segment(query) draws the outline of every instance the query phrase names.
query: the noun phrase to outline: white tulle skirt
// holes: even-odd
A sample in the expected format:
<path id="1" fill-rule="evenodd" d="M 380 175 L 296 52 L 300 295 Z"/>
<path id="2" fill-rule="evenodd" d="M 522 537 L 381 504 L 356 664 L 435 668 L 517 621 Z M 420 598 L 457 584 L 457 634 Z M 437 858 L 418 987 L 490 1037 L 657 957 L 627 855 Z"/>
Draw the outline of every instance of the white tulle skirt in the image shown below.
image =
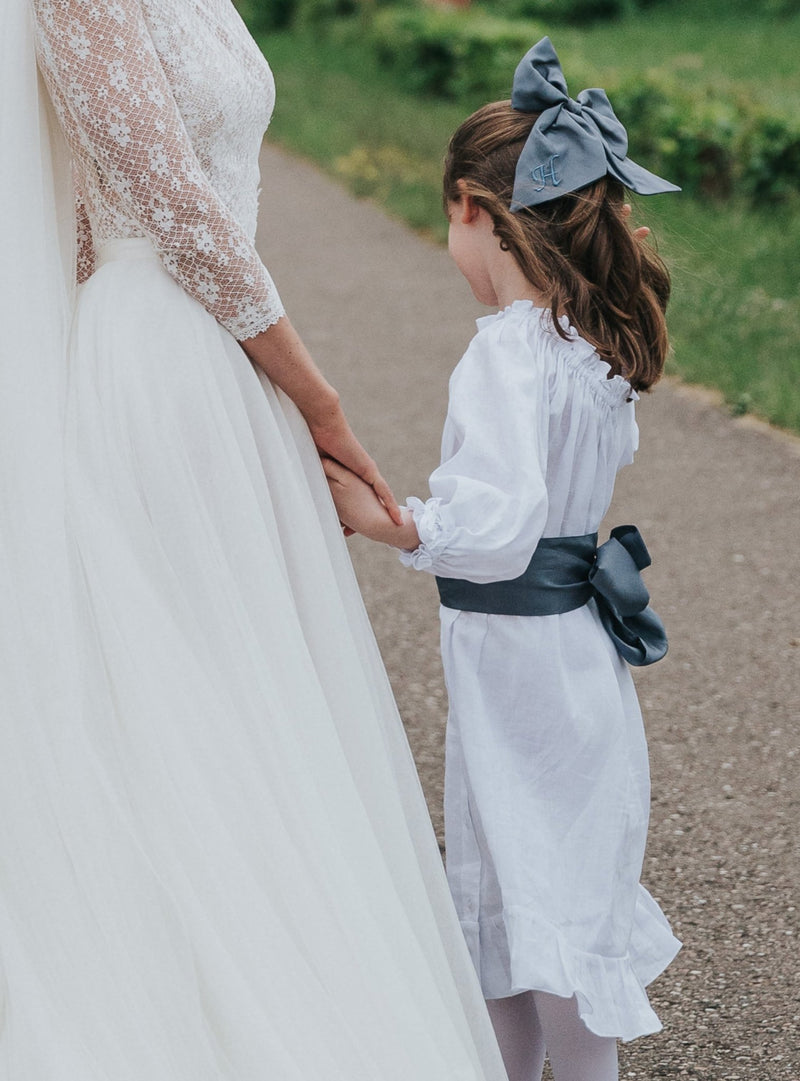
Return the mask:
<path id="1" fill-rule="evenodd" d="M 468 954 L 453 911 L 410 754 L 359 595 L 314 447 L 293 404 L 257 376 L 238 344 L 170 278 L 145 240 L 108 244 L 95 274 L 80 290 L 70 349 L 67 400 L 66 491 L 80 702 L 66 702 L 58 724 L 21 730 L 4 716 L 3 835 L 0 893 L 0 1075 L 7 1081 L 472 1081 L 504 1077 Z M 37 692 L 61 695 L 58 672 L 44 668 Z"/>

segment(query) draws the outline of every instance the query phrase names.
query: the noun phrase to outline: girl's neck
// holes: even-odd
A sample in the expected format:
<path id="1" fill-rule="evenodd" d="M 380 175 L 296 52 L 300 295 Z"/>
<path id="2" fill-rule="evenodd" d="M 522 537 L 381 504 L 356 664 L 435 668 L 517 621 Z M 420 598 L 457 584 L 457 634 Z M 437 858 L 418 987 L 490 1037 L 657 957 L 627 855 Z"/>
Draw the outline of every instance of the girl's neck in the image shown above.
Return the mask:
<path id="1" fill-rule="evenodd" d="M 547 306 L 545 299 L 541 294 L 528 285 L 527 288 L 497 292 L 497 306 L 501 311 L 510 306 L 516 301 L 531 301 L 536 308 L 543 308 Z"/>
<path id="2" fill-rule="evenodd" d="M 502 252 L 507 258 L 500 260 L 493 275 L 493 281 L 497 302 L 500 309 L 504 309 L 517 300 L 529 300 L 537 307 L 546 307 L 546 299 L 527 279 L 514 258 L 509 252 Z"/>

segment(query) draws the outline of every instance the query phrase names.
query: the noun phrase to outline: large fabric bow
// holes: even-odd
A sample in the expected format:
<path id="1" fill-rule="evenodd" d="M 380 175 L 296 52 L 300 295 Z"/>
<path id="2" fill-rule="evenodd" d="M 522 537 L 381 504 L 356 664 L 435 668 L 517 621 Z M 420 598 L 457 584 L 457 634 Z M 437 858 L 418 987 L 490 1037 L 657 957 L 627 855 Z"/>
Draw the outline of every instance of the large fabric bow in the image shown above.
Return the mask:
<path id="1" fill-rule="evenodd" d="M 550 38 L 544 37 L 530 49 L 517 67 L 514 78 L 511 102 L 513 109 L 541 114 L 533 127 L 517 164 L 511 210 L 516 211 L 543 203 L 584 187 L 606 175 L 611 175 L 632 191 L 644 195 L 681 190 L 674 185 L 646 170 L 627 157 L 628 142 L 626 130 L 614 113 L 604 89 L 588 89 L 581 92 L 576 100 L 569 97 L 566 81 Z"/>
<path id="2" fill-rule="evenodd" d="M 588 574 L 601 620 L 621 656 L 633 666 L 645 666 L 660 660 L 667 652 L 668 644 L 665 629 L 660 619 L 649 607 L 649 594 L 639 573 L 651 563 L 649 553 L 636 526 L 626 525 L 613 528 L 608 541 L 598 547 L 595 562 Z"/>

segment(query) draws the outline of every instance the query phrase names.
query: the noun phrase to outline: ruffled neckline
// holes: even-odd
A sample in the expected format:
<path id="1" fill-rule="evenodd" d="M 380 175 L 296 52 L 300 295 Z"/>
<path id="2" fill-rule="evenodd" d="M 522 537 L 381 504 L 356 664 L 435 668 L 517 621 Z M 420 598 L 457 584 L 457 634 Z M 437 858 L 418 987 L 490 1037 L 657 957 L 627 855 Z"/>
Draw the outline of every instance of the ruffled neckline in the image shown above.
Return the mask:
<path id="1" fill-rule="evenodd" d="M 608 400 L 619 404 L 638 399 L 638 395 L 625 378 L 618 374 L 610 376 L 611 366 L 599 356 L 593 345 L 583 339 L 565 315 L 558 321 L 570 338 L 566 341 L 554 332 L 551 309 L 535 305 L 530 299 L 519 299 L 495 313 L 477 318 L 476 323 L 479 331 L 499 323 L 512 322 L 530 322 L 534 316 L 539 316 L 534 322 L 539 333 L 546 336 L 546 343 L 555 357 L 565 363 L 568 368 Z"/>

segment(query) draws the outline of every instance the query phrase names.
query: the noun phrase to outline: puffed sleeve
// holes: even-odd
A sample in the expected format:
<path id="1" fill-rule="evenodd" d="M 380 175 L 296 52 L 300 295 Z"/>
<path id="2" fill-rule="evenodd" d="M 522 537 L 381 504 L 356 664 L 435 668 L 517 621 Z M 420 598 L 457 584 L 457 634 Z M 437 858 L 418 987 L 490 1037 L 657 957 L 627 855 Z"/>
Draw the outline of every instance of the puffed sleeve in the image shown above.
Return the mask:
<path id="1" fill-rule="evenodd" d="M 451 376 L 449 403 L 443 438 L 443 461 L 430 477 L 431 498 L 424 503 L 417 499 L 408 500 L 422 544 L 415 552 L 401 553 L 403 563 L 444 577 L 463 578 L 479 583 L 514 579 L 525 570 L 545 527 L 548 505 L 546 482 L 548 419 L 547 376 L 543 365 L 529 344 L 523 321 L 500 318 L 488 318 Z"/>
<path id="2" fill-rule="evenodd" d="M 268 327 L 284 314 L 280 298 L 252 243 L 212 187 L 199 164 L 145 22 L 139 0 L 34 0 L 39 62 L 67 138 L 76 156 L 91 162 L 101 180 L 123 203 L 127 214 L 150 240 L 172 276 L 237 338 L 243 341 Z"/>

